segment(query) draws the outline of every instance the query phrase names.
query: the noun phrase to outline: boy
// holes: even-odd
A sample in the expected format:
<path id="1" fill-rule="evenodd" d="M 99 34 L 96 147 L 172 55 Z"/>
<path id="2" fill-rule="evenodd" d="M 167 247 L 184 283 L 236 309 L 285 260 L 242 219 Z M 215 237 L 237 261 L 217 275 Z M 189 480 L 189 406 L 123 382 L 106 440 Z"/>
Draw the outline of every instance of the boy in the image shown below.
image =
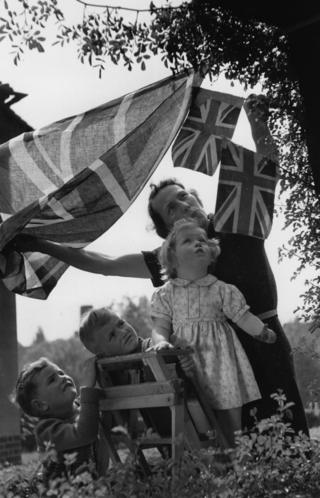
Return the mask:
<path id="1" fill-rule="evenodd" d="M 93 309 L 85 317 L 81 325 L 79 332 L 79 336 L 81 341 L 88 350 L 99 357 L 104 357 L 117 356 L 143 352 L 152 347 L 152 342 L 151 338 L 144 339 L 138 336 L 134 328 L 127 322 L 122 319 L 113 311 L 107 308 Z M 146 426 L 160 433 L 170 434 L 171 426 L 171 416 L 165 408 L 148 409 L 148 410 L 141 409 L 140 411 Z M 109 427 L 113 425 L 120 426 L 125 426 L 130 425 L 130 414 L 126 411 L 121 411 L 120 413 L 114 414 L 112 422 L 107 416 L 103 419 L 105 424 Z M 131 383 L 130 375 L 128 371 L 118 371 L 108 371 L 108 375 L 113 385 L 125 385 Z M 140 381 L 152 380 L 153 378 L 151 373 L 143 369 L 140 373 Z"/>
<path id="2" fill-rule="evenodd" d="M 109 456 L 98 437 L 99 425 L 99 400 L 102 395 L 102 391 L 94 386 L 96 382 L 95 359 L 91 358 L 84 363 L 82 385 L 80 392 L 80 398 L 78 402 L 76 387 L 73 379 L 47 358 L 43 357 L 25 367 L 19 375 L 16 385 L 16 400 L 24 412 L 39 419 L 35 429 L 35 435 L 40 451 L 44 451 L 48 446 L 52 446 L 57 452 L 57 464 L 45 462 L 45 471 L 46 477 L 56 477 L 66 471 L 65 456 L 71 453 L 75 455 L 75 459 L 70 468 L 72 472 L 92 462 L 98 474 L 102 475 L 108 467 Z"/>
<path id="3" fill-rule="evenodd" d="M 139 336 L 131 325 L 122 319 L 114 312 L 106 308 L 93 309 L 84 319 L 79 331 L 80 340 L 89 351 L 98 356 L 114 356 L 145 352 L 153 347 L 151 338 L 144 339 Z M 164 437 L 171 435 L 171 415 L 170 410 L 159 406 L 158 408 L 140 409 L 142 416 L 146 425 Z M 189 355 L 179 357 L 179 361 L 178 368 L 185 379 L 191 374 L 194 367 L 193 359 Z M 129 373 L 125 371 L 113 371 L 108 373 L 111 379 L 113 385 L 121 385 L 130 383 Z M 149 370 L 144 368 L 141 374 L 140 381 L 153 381 L 153 376 Z M 121 420 L 118 416 L 117 424 L 126 425 L 127 421 L 125 416 Z M 204 432 L 210 429 L 203 421 L 205 427 Z M 192 406 L 188 403 L 189 408 Z M 198 411 L 198 404 L 196 408 Z"/>
<path id="4" fill-rule="evenodd" d="M 130 324 L 122 319 L 114 312 L 106 308 L 93 309 L 84 319 L 80 328 L 79 333 L 80 340 L 89 351 L 96 355 L 103 356 L 113 356 L 144 352 L 153 345 L 150 337 L 145 339 L 138 336 L 136 332 Z"/>

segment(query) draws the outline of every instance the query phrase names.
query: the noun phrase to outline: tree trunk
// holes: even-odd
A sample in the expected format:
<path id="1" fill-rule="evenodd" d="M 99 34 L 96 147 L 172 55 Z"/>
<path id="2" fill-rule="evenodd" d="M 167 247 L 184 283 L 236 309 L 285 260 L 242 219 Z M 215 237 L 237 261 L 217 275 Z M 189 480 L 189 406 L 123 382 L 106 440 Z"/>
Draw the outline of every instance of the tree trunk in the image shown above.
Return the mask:
<path id="1" fill-rule="evenodd" d="M 0 462 L 8 461 L 12 463 L 20 463 L 21 457 L 20 430 L 20 417 L 18 408 L 13 403 L 10 399 L 14 389 L 17 376 L 18 361 L 17 354 L 16 306 L 14 294 L 8 291 L 0 280 L 0 408 Z"/>

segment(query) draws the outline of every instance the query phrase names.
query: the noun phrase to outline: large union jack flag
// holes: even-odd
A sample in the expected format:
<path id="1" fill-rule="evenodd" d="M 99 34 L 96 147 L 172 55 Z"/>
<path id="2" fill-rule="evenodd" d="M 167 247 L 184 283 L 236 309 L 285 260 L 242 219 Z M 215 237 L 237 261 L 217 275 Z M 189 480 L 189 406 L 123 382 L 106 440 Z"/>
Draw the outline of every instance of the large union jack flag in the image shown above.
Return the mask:
<path id="1" fill-rule="evenodd" d="M 0 251 L 20 231 L 59 243 L 75 247 L 84 247 L 97 238 L 116 222 L 135 199 L 162 158 L 187 115 L 192 95 L 192 87 L 201 83 L 197 75 L 184 73 L 158 82 L 77 116 L 65 119 L 34 132 L 28 132 L 0 146 L 0 212 L 3 221 L 0 225 Z M 47 297 L 68 266 L 45 254 L 8 252 L 7 248 L 0 255 L 0 274 L 5 285 L 11 290 L 23 295 L 39 298 Z"/>
<path id="2" fill-rule="evenodd" d="M 172 147 L 172 153 L 173 163 L 175 167 L 182 167 L 198 171 L 209 175 L 213 175 L 220 161 L 221 153 L 221 143 L 223 137 L 231 138 L 237 123 L 243 100 L 242 98 L 218 92 L 215 92 L 203 89 L 199 89 L 193 101 L 188 115 Z"/>
<path id="3" fill-rule="evenodd" d="M 221 169 L 219 178 L 215 218 L 215 228 L 217 232 L 235 233 L 265 239 L 271 230 L 274 205 L 275 188 L 278 178 L 278 164 L 270 159 L 235 144 L 229 140 L 225 140 L 222 149 Z"/>

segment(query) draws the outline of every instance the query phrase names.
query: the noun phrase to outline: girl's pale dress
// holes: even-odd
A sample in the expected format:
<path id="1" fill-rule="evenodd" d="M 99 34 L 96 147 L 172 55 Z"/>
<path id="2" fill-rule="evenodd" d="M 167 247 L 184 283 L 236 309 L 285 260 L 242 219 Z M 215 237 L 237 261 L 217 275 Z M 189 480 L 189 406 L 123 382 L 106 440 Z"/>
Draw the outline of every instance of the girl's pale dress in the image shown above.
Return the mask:
<path id="1" fill-rule="evenodd" d="M 179 344 L 191 345 L 194 350 L 194 358 L 198 378 L 214 409 L 228 409 L 238 407 L 261 397 L 250 363 L 233 329 L 228 322 L 227 318 L 236 323 L 249 308 L 242 294 L 235 286 L 224 283 L 212 275 L 208 275 L 195 281 L 189 281 L 178 278 L 169 281 L 162 287 L 156 290 L 152 298 L 152 316 L 164 320 L 172 328 Z M 175 338 L 171 337 L 169 341 L 174 343 Z"/>

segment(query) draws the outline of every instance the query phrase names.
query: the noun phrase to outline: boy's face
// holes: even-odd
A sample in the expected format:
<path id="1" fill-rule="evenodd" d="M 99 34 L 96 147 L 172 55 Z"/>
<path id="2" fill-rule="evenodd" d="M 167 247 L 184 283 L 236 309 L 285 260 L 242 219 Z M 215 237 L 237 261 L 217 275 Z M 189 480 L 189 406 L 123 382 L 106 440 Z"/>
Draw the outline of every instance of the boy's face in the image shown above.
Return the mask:
<path id="1" fill-rule="evenodd" d="M 106 322 L 95 330 L 90 347 L 91 351 L 96 354 L 104 354 L 108 356 L 113 356 L 129 354 L 135 351 L 139 343 L 137 334 L 131 325 L 120 318 L 117 314 L 110 311 L 106 317 Z"/>
<path id="2" fill-rule="evenodd" d="M 76 387 L 72 378 L 67 375 L 56 365 L 50 363 L 38 372 L 35 380 L 36 384 L 36 394 L 33 403 L 36 407 L 37 410 L 41 415 L 52 416 L 59 418 L 66 418 L 73 415 L 73 403 L 77 394 Z"/>

